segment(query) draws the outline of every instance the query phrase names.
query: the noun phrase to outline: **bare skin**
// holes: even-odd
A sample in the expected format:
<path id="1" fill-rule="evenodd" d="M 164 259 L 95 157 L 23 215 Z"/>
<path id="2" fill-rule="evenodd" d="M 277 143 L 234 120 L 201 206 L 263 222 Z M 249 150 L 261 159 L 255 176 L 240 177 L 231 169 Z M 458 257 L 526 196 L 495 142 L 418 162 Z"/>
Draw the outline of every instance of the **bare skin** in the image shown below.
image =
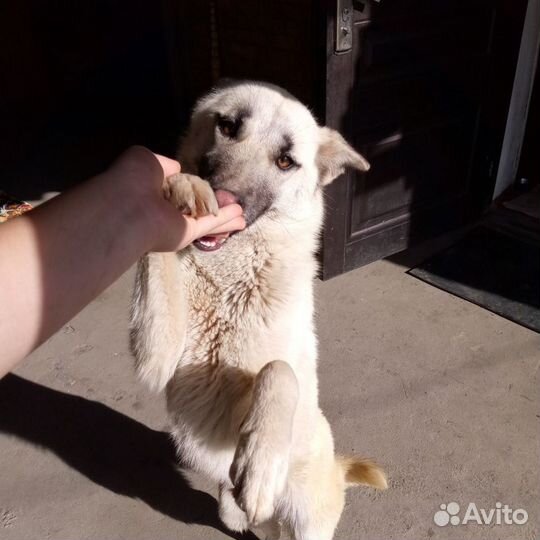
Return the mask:
<path id="1" fill-rule="evenodd" d="M 142 147 L 133 147 L 124 153 L 108 170 L 33 210 L 0 226 L 0 287 L 3 302 L 0 312 L 0 378 L 33 350 L 57 331 L 148 251 L 179 251 L 201 236 L 244 229 L 245 225 L 241 207 L 233 204 L 221 208 L 216 216 L 210 215 L 195 219 L 182 214 L 163 198 L 162 187 L 164 178 L 180 171 L 180 163 L 157 155 Z"/>

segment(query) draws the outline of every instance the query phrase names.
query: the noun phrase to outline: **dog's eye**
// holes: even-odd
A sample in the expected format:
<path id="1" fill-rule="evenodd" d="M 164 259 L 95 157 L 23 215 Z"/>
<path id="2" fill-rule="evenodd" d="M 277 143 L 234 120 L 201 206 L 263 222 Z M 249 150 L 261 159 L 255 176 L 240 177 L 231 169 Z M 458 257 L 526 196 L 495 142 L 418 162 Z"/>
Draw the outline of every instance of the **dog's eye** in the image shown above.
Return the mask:
<path id="1" fill-rule="evenodd" d="M 278 157 L 276 161 L 276 165 L 282 170 L 287 170 L 291 168 L 293 166 L 294 162 L 290 156 L 286 154 L 283 154 Z"/>
<path id="2" fill-rule="evenodd" d="M 227 137 L 235 137 L 238 127 L 235 121 L 223 117 L 219 117 L 217 124 L 221 134 Z"/>

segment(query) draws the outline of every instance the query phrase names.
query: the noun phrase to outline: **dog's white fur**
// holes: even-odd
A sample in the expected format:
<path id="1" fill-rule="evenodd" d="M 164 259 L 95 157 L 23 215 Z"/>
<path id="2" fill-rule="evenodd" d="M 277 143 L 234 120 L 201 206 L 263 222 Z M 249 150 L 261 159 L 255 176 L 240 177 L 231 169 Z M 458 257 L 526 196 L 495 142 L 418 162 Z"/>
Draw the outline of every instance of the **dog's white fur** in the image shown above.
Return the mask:
<path id="1" fill-rule="evenodd" d="M 282 89 L 261 83 L 238 83 L 216 90 L 198 102 L 179 155 L 185 173 L 198 174 L 198 161 L 205 151 L 217 153 L 221 160 L 223 188 L 238 193 L 253 188 L 249 182 L 266 182 L 254 187 L 271 194 L 271 205 L 245 230 L 230 237 L 221 249 L 207 254 L 192 247 L 175 254 L 149 254 L 139 263 L 132 312 L 132 345 L 140 378 L 157 390 L 165 388 L 173 436 L 183 462 L 218 483 L 220 515 L 227 527 L 238 532 L 257 525 L 265 528 L 269 538 L 278 538 L 281 530 L 299 540 L 330 540 L 344 505 L 344 487 L 355 482 L 386 488 L 385 474 L 371 461 L 336 457 L 330 427 L 318 405 L 317 342 L 313 321 L 313 282 L 317 269 L 315 256 L 323 214 L 322 188 L 349 165 L 365 171 L 370 165 L 333 130 L 319 127 L 307 109 Z M 215 208 L 215 201 L 205 182 L 196 176 L 180 175 L 169 181 L 166 192 L 176 204 L 198 214 Z M 235 140 L 224 140 L 215 126 L 216 115 L 232 115 L 239 109 L 250 111 L 241 135 Z M 292 135 L 294 158 L 301 166 L 289 172 L 276 169 L 273 156 L 284 132 Z"/>

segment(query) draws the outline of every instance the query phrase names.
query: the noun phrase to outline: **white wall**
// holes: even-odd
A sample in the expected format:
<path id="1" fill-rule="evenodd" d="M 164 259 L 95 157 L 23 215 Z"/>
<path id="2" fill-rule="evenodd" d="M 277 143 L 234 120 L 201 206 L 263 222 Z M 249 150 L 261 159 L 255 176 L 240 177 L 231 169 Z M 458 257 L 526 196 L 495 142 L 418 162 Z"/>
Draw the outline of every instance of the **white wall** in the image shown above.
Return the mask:
<path id="1" fill-rule="evenodd" d="M 517 172 L 525 128 L 537 61 L 540 41 L 540 0 L 529 0 L 527 9 L 513 89 L 497 176 L 494 192 L 493 199 L 497 197 L 514 182 Z"/>

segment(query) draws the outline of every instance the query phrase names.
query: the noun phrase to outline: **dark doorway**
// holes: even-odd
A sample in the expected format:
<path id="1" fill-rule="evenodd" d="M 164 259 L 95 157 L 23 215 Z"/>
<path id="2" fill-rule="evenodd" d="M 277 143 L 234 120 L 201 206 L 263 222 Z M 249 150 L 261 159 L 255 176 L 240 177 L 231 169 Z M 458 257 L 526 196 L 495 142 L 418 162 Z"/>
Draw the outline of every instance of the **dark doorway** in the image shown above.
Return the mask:
<path id="1" fill-rule="evenodd" d="M 0 187 L 17 197 L 35 199 L 48 190 L 59 191 L 101 170 L 125 147 L 138 142 L 166 154 L 173 154 L 193 101 L 221 77 L 261 79 L 283 86 L 311 107 L 320 121 L 340 130 L 373 164 L 369 174 L 346 174 L 327 188 L 327 210 L 321 255 L 324 279 L 397 252 L 438 233 L 459 226 L 482 212 L 490 201 L 498 165 L 527 0 L 439 0 L 339 0 L 286 0 L 253 3 L 231 0 L 137 2 L 95 2 L 87 5 L 59 2 L 46 4 L 25 0 L 0 7 L 0 25 L 4 46 L 0 52 L 0 65 L 5 79 L 1 104 L 3 145 L 0 151 Z M 336 52 L 336 17 L 345 4 L 352 17 L 352 46 L 349 51 Z"/>
<path id="2" fill-rule="evenodd" d="M 163 153 L 173 151 L 178 135 L 178 111 L 171 81 L 167 39 L 167 24 L 160 2 L 124 1 L 71 2 L 67 1 L 41 2 L 34 0 L 22 0 L 18 2 L 3 2 L 0 8 L 0 30 L 2 37 L 0 52 L 0 69 L 2 76 L 0 107 L 0 188 L 19 198 L 38 199 L 47 191 L 60 191 L 103 170 L 118 154 L 131 144 L 143 144 Z"/>
<path id="3" fill-rule="evenodd" d="M 348 174 L 329 188 L 329 207 L 328 225 L 324 231 L 323 276 L 327 278 L 402 250 L 418 242 L 460 225 L 480 214 L 490 202 L 500 154 L 527 2 L 511 0 L 459 2 L 452 1 L 402 0 L 376 2 L 353 1 L 352 50 L 336 54 L 335 2 L 329 2 L 327 53 L 326 123 L 340 128 L 373 165 L 368 174 Z"/>

